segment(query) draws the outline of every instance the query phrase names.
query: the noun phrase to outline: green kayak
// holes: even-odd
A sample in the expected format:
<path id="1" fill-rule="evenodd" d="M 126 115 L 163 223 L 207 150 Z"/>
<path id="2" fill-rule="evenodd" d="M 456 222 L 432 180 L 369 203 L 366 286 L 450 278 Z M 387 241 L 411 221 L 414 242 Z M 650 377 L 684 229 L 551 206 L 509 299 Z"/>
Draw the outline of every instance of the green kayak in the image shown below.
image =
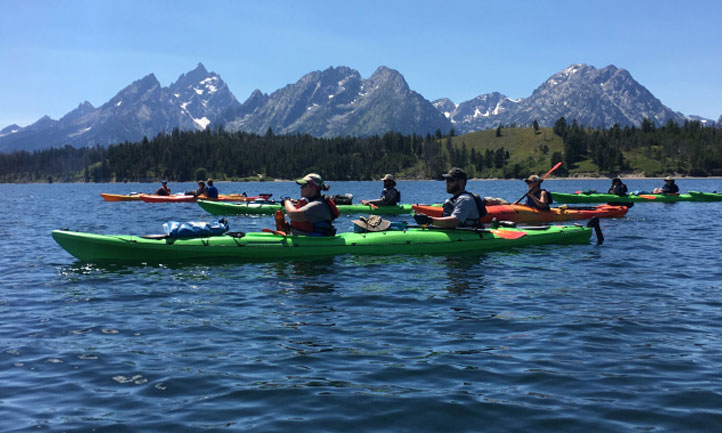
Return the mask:
<path id="1" fill-rule="evenodd" d="M 689 193 L 692 197 L 694 201 L 711 202 L 709 201 L 722 201 L 722 193 L 711 193 L 695 191 L 689 191 Z"/>
<path id="2" fill-rule="evenodd" d="M 688 194 L 665 195 L 661 194 L 646 194 L 619 196 L 614 194 L 600 193 L 593 193 L 587 194 L 582 192 L 570 193 L 552 192 L 552 197 L 555 202 L 562 203 L 576 204 L 581 203 L 642 203 L 649 202 L 668 203 L 682 201 L 694 201 L 692 195 Z"/>
<path id="3" fill-rule="evenodd" d="M 276 210 L 283 210 L 281 204 L 275 203 L 271 204 L 249 203 L 235 203 L 199 200 L 196 202 L 205 210 L 213 215 L 269 215 L 274 214 Z M 368 205 L 355 204 L 349 205 L 336 205 L 341 214 L 364 214 L 387 215 L 410 214 L 412 211 L 412 205 L 406 204 L 391 206 L 380 206 L 375 208 Z"/>
<path id="4" fill-rule="evenodd" d="M 552 244 L 581 244 L 589 242 L 593 230 L 587 227 L 554 225 L 522 229 L 509 227 L 485 230 L 453 230 L 418 228 L 408 228 L 404 230 L 360 233 L 349 232 L 330 237 L 296 236 L 262 232 L 228 234 L 217 236 L 175 240 L 156 236 L 150 238 L 128 235 L 106 235 L 57 230 L 52 231 L 53 239 L 72 255 L 83 261 L 98 262 L 147 262 L 158 263 L 207 259 L 220 260 L 261 261 L 295 258 L 324 257 L 348 254 L 359 255 L 436 254 L 478 253 L 521 246 Z"/>

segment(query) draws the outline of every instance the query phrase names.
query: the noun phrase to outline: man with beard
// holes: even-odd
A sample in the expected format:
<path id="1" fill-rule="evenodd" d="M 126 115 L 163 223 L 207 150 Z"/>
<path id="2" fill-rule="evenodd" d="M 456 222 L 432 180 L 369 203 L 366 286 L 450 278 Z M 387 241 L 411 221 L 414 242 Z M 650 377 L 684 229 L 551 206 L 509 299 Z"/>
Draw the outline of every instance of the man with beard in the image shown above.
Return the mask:
<path id="1" fill-rule="evenodd" d="M 486 213 L 484 202 L 478 194 L 474 194 L 466 191 L 467 175 L 463 169 L 455 167 L 442 176 L 446 179 L 446 191 L 453 196 L 445 201 L 443 205 L 443 212 L 441 217 L 429 217 L 421 215 L 416 215 L 418 224 L 432 224 L 439 227 L 446 228 L 477 227 L 481 226 L 480 220 Z"/>

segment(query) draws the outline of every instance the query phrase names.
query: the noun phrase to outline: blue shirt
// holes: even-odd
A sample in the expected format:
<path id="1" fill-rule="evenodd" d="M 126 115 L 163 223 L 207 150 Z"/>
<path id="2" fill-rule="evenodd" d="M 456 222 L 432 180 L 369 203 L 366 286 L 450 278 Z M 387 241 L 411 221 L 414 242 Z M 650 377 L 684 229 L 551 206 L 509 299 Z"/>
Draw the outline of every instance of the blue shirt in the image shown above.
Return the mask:
<path id="1" fill-rule="evenodd" d="M 208 198 L 215 198 L 217 199 L 219 195 L 219 193 L 216 187 L 214 186 L 208 186 L 207 189 L 206 194 Z"/>

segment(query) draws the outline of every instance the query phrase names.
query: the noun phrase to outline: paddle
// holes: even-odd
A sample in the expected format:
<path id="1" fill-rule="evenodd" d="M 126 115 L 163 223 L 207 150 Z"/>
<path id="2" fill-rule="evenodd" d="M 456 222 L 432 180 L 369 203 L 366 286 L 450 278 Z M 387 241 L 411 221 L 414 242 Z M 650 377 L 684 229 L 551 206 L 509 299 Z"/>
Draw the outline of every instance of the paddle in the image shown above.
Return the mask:
<path id="1" fill-rule="evenodd" d="M 471 231 L 479 233 L 491 233 L 501 238 L 508 239 L 517 239 L 527 235 L 527 233 L 522 231 L 515 231 L 492 229 L 484 229 L 468 227 L 468 228 L 463 227 L 451 228 L 436 227 L 434 226 L 424 224 L 422 225 L 407 225 L 407 228 L 420 228 L 432 230 L 455 231 L 453 230 L 467 231 Z"/>
<path id="2" fill-rule="evenodd" d="M 562 165 L 562 162 L 560 161 L 551 168 L 541 179 L 541 181 L 545 180 L 550 174 Z M 516 205 L 517 204 L 522 200 L 528 195 L 529 191 L 528 191 L 517 200 L 512 204 Z"/>
<path id="3" fill-rule="evenodd" d="M 288 235 L 284 232 L 279 230 L 274 230 L 266 228 L 264 228 L 261 230 L 262 232 L 271 233 L 285 237 Z"/>
<path id="4" fill-rule="evenodd" d="M 598 217 L 594 217 L 588 221 L 586 225 L 587 227 L 591 227 L 594 229 L 596 237 L 597 237 L 597 245 L 602 245 L 604 241 L 604 237 L 600 226 L 599 219 Z"/>

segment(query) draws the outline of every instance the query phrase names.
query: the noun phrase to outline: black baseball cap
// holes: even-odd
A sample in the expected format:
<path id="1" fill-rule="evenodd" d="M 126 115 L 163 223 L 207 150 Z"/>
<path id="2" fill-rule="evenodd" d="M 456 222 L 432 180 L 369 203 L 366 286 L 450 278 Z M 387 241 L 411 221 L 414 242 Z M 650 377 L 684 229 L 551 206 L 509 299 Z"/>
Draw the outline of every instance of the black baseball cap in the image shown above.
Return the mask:
<path id="1" fill-rule="evenodd" d="M 468 178 L 466 173 L 463 169 L 458 167 L 453 167 L 448 173 L 441 175 L 445 179 L 460 179 L 467 180 Z"/>

